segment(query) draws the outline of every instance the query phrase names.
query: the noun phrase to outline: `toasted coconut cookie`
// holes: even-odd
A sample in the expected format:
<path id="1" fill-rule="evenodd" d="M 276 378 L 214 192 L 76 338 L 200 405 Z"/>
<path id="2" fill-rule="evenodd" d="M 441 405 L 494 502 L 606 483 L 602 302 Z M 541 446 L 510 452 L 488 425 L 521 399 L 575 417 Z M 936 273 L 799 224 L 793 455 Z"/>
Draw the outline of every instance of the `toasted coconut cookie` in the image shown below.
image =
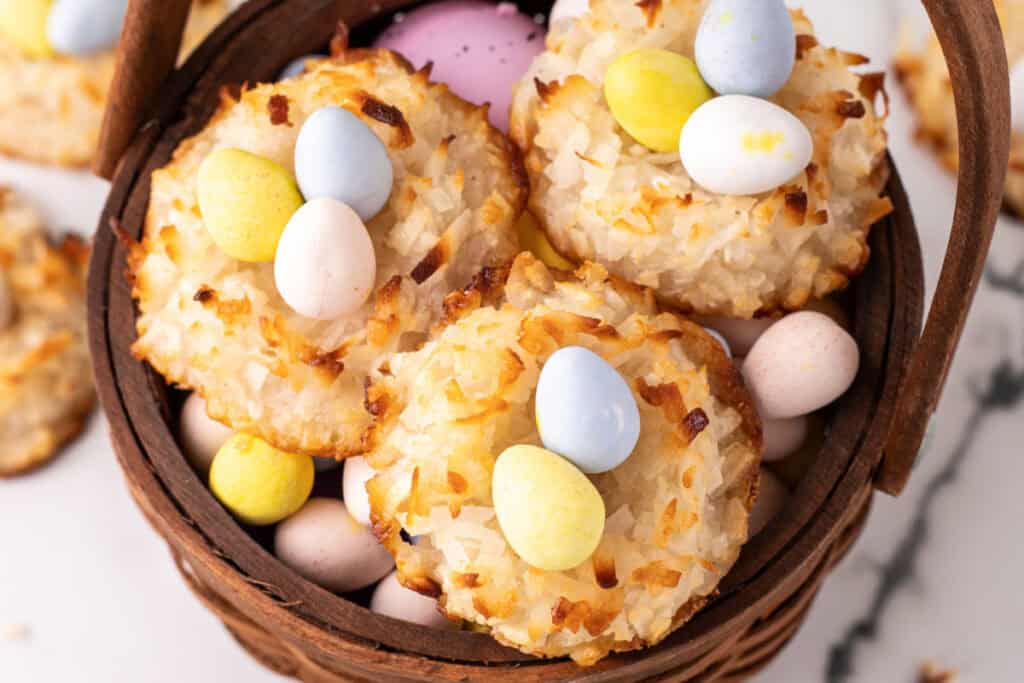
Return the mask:
<path id="1" fill-rule="evenodd" d="M 86 318 L 84 283 L 88 249 L 78 238 L 68 237 L 56 247 L 49 242 L 40 217 L 10 190 L 0 186 L 0 273 L 13 305 L 9 325 L 0 324 L 0 443 L 0 478 L 18 475 L 43 465 L 55 455 L 61 446 L 80 432 L 95 400 L 91 368 L 85 336 Z"/>
<path id="2" fill-rule="evenodd" d="M 486 627 L 497 640 L 537 656 L 571 656 L 580 664 L 592 664 L 613 651 L 633 650 L 657 643 L 701 609 L 735 561 L 747 535 L 747 518 L 755 492 L 761 445 L 760 423 L 738 373 L 719 345 L 699 327 L 673 314 L 658 313 L 650 292 L 611 278 L 601 265 L 585 264 L 574 276 L 551 272 L 531 255 L 522 254 L 508 271 L 486 271 L 471 287 L 448 298 L 446 323 L 422 349 L 390 358 L 367 390 L 367 407 L 379 417 L 368 438 L 372 449 L 366 458 L 379 472 L 368 484 L 375 532 L 396 557 L 401 582 L 438 599 L 446 614 Z M 569 571 L 543 571 L 528 565 L 510 548 L 497 521 L 491 493 L 491 475 L 497 457 L 515 444 L 540 445 L 534 413 L 535 391 L 542 366 L 556 349 L 582 345 L 601 356 L 621 373 L 633 392 L 641 413 L 641 437 L 632 455 L 615 470 L 590 477 L 603 498 L 608 517 L 599 547 L 589 560 Z M 402 530 L 416 538 L 415 546 L 403 540 Z"/>
<path id="3" fill-rule="evenodd" d="M 82 166 L 90 163 L 96 149 L 107 95 L 114 71 L 115 54 L 112 50 L 85 57 L 56 56 L 48 59 L 36 59 L 25 56 L 17 47 L 0 37 L 0 138 L 0 153 L 37 162 L 65 166 Z M 188 24 L 183 51 L 186 55 L 228 12 L 229 0 L 196 0 Z"/>
<path id="4" fill-rule="evenodd" d="M 949 170 L 957 172 L 959 168 L 959 140 L 955 103 L 947 64 L 937 38 L 932 34 L 923 45 L 906 32 L 894 61 L 894 70 L 909 99 L 917 118 L 916 135 L 920 141 L 930 146 Z M 1011 68 L 1024 57 L 1024 0 L 997 0 L 996 4 L 1006 43 L 1007 55 Z M 1013 130 L 1004 199 L 1008 205 L 1019 214 L 1024 214 L 1024 130 Z"/>
<path id="5" fill-rule="evenodd" d="M 866 241 L 870 227 L 892 210 L 888 199 L 879 197 L 888 175 L 883 117 L 873 104 L 882 86 L 882 75 L 857 76 L 849 68 L 865 58 L 818 45 L 811 24 L 801 12 L 793 12 L 799 56 L 790 82 L 772 100 L 801 119 L 813 134 L 814 158 L 804 173 L 773 192 L 755 196 L 724 196 L 703 191 L 685 172 L 678 153 L 656 153 L 634 141 L 615 120 L 603 95 L 604 72 L 617 57 L 638 47 L 662 48 L 693 57 L 695 36 L 707 2 L 692 0 L 628 3 L 611 0 L 592 0 L 590 13 L 548 34 L 548 48 L 517 88 L 512 110 L 512 135 L 524 151 L 532 185 L 531 206 L 558 250 L 570 258 L 599 261 L 615 274 L 652 289 L 666 302 L 693 311 L 743 317 L 779 309 L 794 309 L 843 286 L 864 267 L 870 253 Z"/>
<path id="6" fill-rule="evenodd" d="M 141 312 L 134 351 L 171 381 L 195 389 L 205 397 L 210 415 L 241 431 L 257 435 L 285 450 L 342 457 L 362 451 L 361 438 L 370 418 L 363 406 L 364 382 L 371 366 L 384 354 L 419 344 L 436 320 L 442 299 L 486 265 L 507 261 L 517 250 L 515 223 L 525 204 L 526 182 L 518 154 L 511 142 L 488 124 L 485 110 L 464 102 L 390 52 L 353 50 L 320 62 L 307 75 L 243 92 L 238 101 L 226 95 L 222 106 L 203 131 L 180 145 L 171 163 L 153 174 L 150 206 L 143 241 L 132 250 L 130 265 Z M 325 105 L 344 106 L 361 117 L 386 144 L 395 174 L 394 189 L 384 210 L 367 224 L 377 256 L 376 290 L 357 314 L 337 321 L 321 322 L 296 315 L 277 293 L 272 264 L 241 263 L 222 253 L 207 234 L 196 197 L 197 168 L 207 155 L 218 148 L 235 147 L 269 158 L 291 170 L 297 136 L 305 119 Z"/>

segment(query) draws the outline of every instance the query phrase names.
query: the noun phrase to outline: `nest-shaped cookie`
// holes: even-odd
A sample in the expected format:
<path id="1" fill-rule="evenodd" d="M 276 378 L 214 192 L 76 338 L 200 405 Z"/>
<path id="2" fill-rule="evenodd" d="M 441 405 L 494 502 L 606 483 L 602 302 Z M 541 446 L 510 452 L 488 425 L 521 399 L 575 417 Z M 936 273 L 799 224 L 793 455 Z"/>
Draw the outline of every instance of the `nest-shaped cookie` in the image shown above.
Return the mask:
<path id="1" fill-rule="evenodd" d="M 225 93 L 223 105 L 201 133 L 181 143 L 169 165 L 153 174 L 150 205 L 143 240 L 131 250 L 130 267 L 141 314 L 134 351 L 171 381 L 202 393 L 211 416 L 288 451 L 342 457 L 362 451 L 361 437 L 371 418 L 362 405 L 367 372 L 383 355 L 419 344 L 435 322 L 444 296 L 467 283 L 482 267 L 508 261 L 517 251 L 515 223 L 525 204 L 526 182 L 518 152 L 509 140 L 488 124 L 486 110 L 466 103 L 440 84 L 430 83 L 428 70 L 416 72 L 399 56 L 384 50 L 350 50 L 321 61 L 307 75 L 246 90 L 237 99 Z M 376 291 L 358 313 L 343 320 L 320 322 L 294 313 L 276 291 L 272 264 L 241 263 L 220 251 L 208 235 L 196 199 L 197 168 L 206 156 L 218 148 L 237 147 L 271 159 L 292 170 L 296 138 L 305 119 L 325 105 L 344 106 L 362 118 L 385 143 L 394 168 L 396 183 L 386 208 L 367 224 L 377 255 Z"/>
<path id="2" fill-rule="evenodd" d="M 0 185 L 0 277 L 5 277 L 15 309 L 11 325 L 0 329 L 0 444 L 0 478 L 25 473 L 48 462 L 61 446 L 80 432 L 96 400 L 86 339 L 85 275 L 89 248 L 78 238 L 66 237 L 57 245 L 51 244 L 39 215 L 10 190 Z"/>
<path id="3" fill-rule="evenodd" d="M 659 642 L 705 604 L 747 540 L 747 518 L 755 492 L 761 444 L 760 423 L 738 373 L 720 346 L 699 327 L 671 313 L 658 313 L 650 292 L 610 277 L 602 266 L 587 263 L 574 275 L 552 272 L 530 254 L 522 254 L 509 269 L 486 271 L 466 290 L 448 297 L 444 324 L 421 350 L 394 356 L 381 369 L 367 391 L 367 406 L 379 418 L 369 434 L 367 459 L 379 472 L 368 484 L 375 533 L 396 557 L 400 579 L 406 586 L 437 598 L 445 613 L 483 626 L 499 641 L 540 657 L 570 655 L 580 664 L 592 664 L 611 652 L 636 649 Z M 591 559 L 570 571 L 552 572 L 529 567 L 508 545 L 496 520 L 490 489 L 494 462 L 507 446 L 540 443 L 534 412 L 535 390 L 542 365 L 555 350 L 572 344 L 589 348 L 618 369 L 634 392 L 641 414 L 641 437 L 631 457 L 613 471 L 591 477 L 604 500 L 608 516 L 603 537 Z"/>
<path id="4" fill-rule="evenodd" d="M 898 80 L 904 89 L 916 116 L 916 136 L 918 140 L 930 146 L 945 166 L 953 172 L 959 171 L 959 135 L 954 97 L 947 64 L 940 45 L 933 33 L 924 43 L 905 31 L 893 65 Z M 1024 57 L 1024 0 L 996 0 L 996 5 L 1006 44 L 1007 55 L 1011 68 Z M 1024 216 L 1024 130 L 1013 130 L 1004 198 L 1009 207 Z"/>
<path id="5" fill-rule="evenodd" d="M 85 57 L 56 56 L 47 60 L 25 57 L 18 48 L 0 36 L 0 154 L 48 164 L 67 166 L 84 166 L 91 161 L 96 150 L 107 96 L 114 72 L 115 52 L 110 50 Z M 221 20 L 229 10 L 229 0 L 195 0 L 183 44 L 183 54 L 190 52 Z"/>
<path id="6" fill-rule="evenodd" d="M 512 109 L 512 136 L 524 151 L 532 186 L 531 206 L 557 249 L 571 259 L 599 261 L 615 274 L 655 290 L 660 298 L 684 309 L 740 317 L 803 306 L 812 297 L 821 297 L 843 286 L 865 266 L 870 251 L 865 242 L 871 226 L 891 211 L 891 202 L 879 195 L 888 178 L 884 117 L 874 110 L 883 82 L 882 74 L 859 76 L 849 69 L 867 59 L 819 45 L 807 17 L 794 11 L 798 59 L 790 81 L 772 100 L 805 122 L 814 137 L 814 157 L 806 171 L 775 191 L 757 196 L 725 196 L 704 191 L 688 177 L 677 153 L 655 153 L 633 140 L 617 123 L 602 95 L 605 69 L 620 55 L 639 47 L 663 48 L 692 57 L 696 32 L 707 2 L 699 0 L 667 0 L 640 3 L 592 0 L 590 13 L 549 33 L 547 47 L 518 87 Z"/>

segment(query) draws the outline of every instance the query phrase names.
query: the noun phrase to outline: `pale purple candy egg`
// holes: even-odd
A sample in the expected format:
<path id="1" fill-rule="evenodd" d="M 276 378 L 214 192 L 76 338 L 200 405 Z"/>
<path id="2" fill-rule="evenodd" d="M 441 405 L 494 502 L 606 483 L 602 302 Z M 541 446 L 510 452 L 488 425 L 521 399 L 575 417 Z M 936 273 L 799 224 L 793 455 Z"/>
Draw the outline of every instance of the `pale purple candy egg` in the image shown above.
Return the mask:
<path id="1" fill-rule="evenodd" d="M 760 469 L 760 480 L 758 496 L 749 517 L 748 526 L 750 539 L 761 532 L 778 513 L 784 508 L 789 496 L 789 491 L 777 476 L 765 468 Z"/>
<path id="2" fill-rule="evenodd" d="M 817 312 L 804 311 L 789 315 L 773 325 L 757 341 L 744 362 L 742 371 L 747 387 L 751 392 L 762 418 L 773 419 L 790 418 L 809 414 L 831 403 L 844 394 L 854 381 L 859 367 L 859 349 L 853 337 L 828 316 Z"/>
<path id="3" fill-rule="evenodd" d="M 784 459 L 799 449 L 807 439 L 809 428 L 809 420 L 805 415 L 793 418 L 785 419 L 763 419 L 763 433 L 764 451 L 762 459 L 766 462 L 772 462 Z"/>
<path id="4" fill-rule="evenodd" d="M 208 416 L 205 402 L 199 394 L 192 393 L 186 400 L 182 408 L 179 423 L 179 438 L 183 452 L 193 467 L 200 472 L 204 473 L 208 472 L 214 457 L 226 441 L 234 434 L 233 430 Z"/>
<path id="5" fill-rule="evenodd" d="M 545 29 L 528 16 L 521 14 L 513 3 L 494 4 L 481 0 L 443 0 L 414 10 L 381 34 L 373 46 L 393 50 L 403 55 L 417 68 L 421 68 L 429 62 L 433 63 L 432 80 L 448 84 L 454 93 L 475 104 L 491 103 L 490 120 L 495 127 L 507 132 L 513 89 L 526 72 L 534 59 L 544 49 Z"/>
<path id="6" fill-rule="evenodd" d="M 378 543 L 372 532 L 352 518 L 341 501 L 328 498 L 311 498 L 300 511 L 280 524 L 275 533 L 275 554 L 285 564 L 307 579 L 334 592 L 343 593 L 361 589 L 374 583 L 394 568 L 393 559 L 386 549 Z"/>
<path id="7" fill-rule="evenodd" d="M 420 594 L 401 585 L 395 572 L 393 572 L 379 583 L 373 593 L 370 604 L 370 611 L 397 619 L 433 628 L 452 628 L 452 622 L 439 612 L 436 600 Z"/>
<path id="8" fill-rule="evenodd" d="M 717 331 L 728 341 L 732 352 L 735 356 L 745 356 L 750 350 L 759 337 L 776 321 L 766 318 L 748 320 L 732 318 L 721 316 L 702 316 L 698 319 L 702 325 Z"/>

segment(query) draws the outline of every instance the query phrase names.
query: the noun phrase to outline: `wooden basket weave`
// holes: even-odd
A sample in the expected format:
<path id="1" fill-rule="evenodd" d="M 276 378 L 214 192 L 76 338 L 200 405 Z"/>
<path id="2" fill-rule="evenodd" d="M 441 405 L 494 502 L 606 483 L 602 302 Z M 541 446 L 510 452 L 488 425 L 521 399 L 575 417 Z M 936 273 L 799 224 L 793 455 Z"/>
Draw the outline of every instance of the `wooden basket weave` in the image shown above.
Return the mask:
<path id="1" fill-rule="evenodd" d="M 187 583 L 251 654 L 271 668 L 312 683 L 347 681 L 622 681 L 741 681 L 765 665 L 797 631 L 823 580 L 860 533 L 875 489 L 898 495 L 906 483 L 941 390 L 981 274 L 1001 202 L 1009 145 L 1009 96 L 1006 58 L 996 13 L 989 0 L 924 0 L 948 58 L 960 119 L 961 168 L 954 224 L 943 270 L 923 337 L 921 331 L 923 280 L 919 243 L 905 193 L 895 169 L 887 190 L 897 209 L 870 236 L 873 259 L 852 288 L 854 331 L 862 352 L 862 367 L 854 385 L 833 410 L 825 443 L 785 510 L 745 548 L 735 568 L 723 579 L 719 598 L 656 648 L 609 658 L 587 670 L 565 660 L 541 661 L 501 646 L 481 633 L 436 631 L 371 613 L 363 605 L 326 592 L 290 571 L 233 521 L 187 464 L 172 434 L 174 397 L 161 378 L 130 355 L 136 313 L 125 275 L 125 251 L 110 226 L 118 225 L 135 239 L 140 235 L 148 202 L 150 172 L 166 163 L 180 140 L 199 131 L 215 110 L 221 85 L 270 79 L 291 59 L 323 48 L 341 20 L 358 34 L 381 26 L 387 14 L 412 4 L 412 0 L 251 0 L 214 32 L 180 70 L 172 70 L 190 0 L 131 0 L 96 172 L 115 180 L 96 238 L 89 283 L 90 337 L 100 394 L 130 491 L 156 530 L 166 539 Z M 528 11 L 544 11 L 550 3 L 523 3 Z"/>

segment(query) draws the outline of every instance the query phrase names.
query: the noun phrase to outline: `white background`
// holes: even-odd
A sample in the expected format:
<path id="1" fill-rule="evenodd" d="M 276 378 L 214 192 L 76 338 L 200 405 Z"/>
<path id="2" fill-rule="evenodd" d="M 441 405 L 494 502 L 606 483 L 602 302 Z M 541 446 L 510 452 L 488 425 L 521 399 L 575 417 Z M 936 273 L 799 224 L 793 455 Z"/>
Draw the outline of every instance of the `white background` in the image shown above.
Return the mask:
<path id="1" fill-rule="evenodd" d="M 876 639 L 863 641 L 854 653 L 851 676 L 826 676 L 828 650 L 864 614 L 884 568 L 911 524 L 930 483 L 946 462 L 974 404 L 968 386 L 973 377 L 986 375 L 998 355 L 1008 353 L 1021 368 L 1024 301 L 986 288 L 981 294 L 937 419 L 933 442 L 907 493 L 898 502 L 879 497 L 868 530 L 851 556 L 829 580 L 803 631 L 758 683 L 855 682 L 910 682 L 926 658 L 963 670 L 965 682 L 1014 683 L 1023 680 L 1021 577 L 1024 573 L 1019 524 L 1024 508 L 1017 476 L 1024 476 L 1020 445 L 1024 411 L 995 413 L 988 418 L 957 481 L 934 496 L 927 542 L 917 558 L 916 573 L 882 609 Z M 101 416 L 96 415 L 86 434 L 57 463 L 26 479 L 0 483 L 0 679 L 3 683 L 110 682 L 196 683 L 281 681 L 252 661 L 184 588 L 160 539 L 148 527 L 126 493 Z M 903 99 L 889 79 L 895 107 L 890 124 L 893 151 L 909 191 L 925 247 L 929 284 L 934 284 L 952 210 L 955 185 L 911 139 L 911 122 Z M 0 161 L 0 177 L 35 201 L 58 229 L 92 232 L 107 186 L 89 176 Z M 903 6 L 884 0 L 807 0 L 802 3 L 818 26 L 823 41 L 870 55 L 877 66 L 888 64 Z M 997 239 L 993 263 L 1005 270 L 1024 257 L 1024 228 L 1007 220 Z"/>

